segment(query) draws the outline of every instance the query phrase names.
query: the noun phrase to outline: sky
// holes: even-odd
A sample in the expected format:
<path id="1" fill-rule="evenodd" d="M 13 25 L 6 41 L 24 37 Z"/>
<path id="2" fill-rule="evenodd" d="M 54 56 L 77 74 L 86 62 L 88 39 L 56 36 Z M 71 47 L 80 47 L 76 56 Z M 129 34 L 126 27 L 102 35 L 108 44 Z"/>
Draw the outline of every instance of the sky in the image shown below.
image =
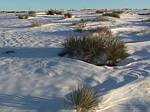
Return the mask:
<path id="1" fill-rule="evenodd" d="M 150 8 L 150 0 L 0 0 L 0 10 L 39 10 L 56 9 L 77 9 L 92 8 L 96 9 L 107 8 L 111 9 L 116 8 Z"/>

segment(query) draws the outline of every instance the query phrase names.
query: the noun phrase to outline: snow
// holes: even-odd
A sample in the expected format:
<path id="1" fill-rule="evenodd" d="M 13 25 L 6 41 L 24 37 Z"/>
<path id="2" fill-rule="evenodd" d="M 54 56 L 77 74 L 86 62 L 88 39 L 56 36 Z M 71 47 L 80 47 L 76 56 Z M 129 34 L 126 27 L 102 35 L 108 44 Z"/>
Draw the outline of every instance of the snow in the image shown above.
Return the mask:
<path id="1" fill-rule="evenodd" d="M 55 16 L 47 16 L 40 12 L 37 17 L 33 17 L 26 20 L 20 20 L 13 14 L 0 14 L 0 111 L 5 112 L 59 112 L 71 110 L 67 108 L 64 102 L 64 97 L 72 91 L 74 87 L 81 83 L 84 83 L 96 89 L 99 93 L 99 98 L 100 102 L 98 107 L 96 108 L 96 112 L 150 112 L 150 36 L 150 23 L 141 22 L 142 20 L 147 19 L 147 16 L 136 15 L 135 11 L 123 14 L 120 19 L 111 18 L 116 22 L 108 22 L 104 23 L 96 22 L 88 22 L 88 27 L 104 26 L 105 25 L 110 27 L 113 33 L 117 35 L 121 41 L 125 42 L 128 50 L 129 56 L 118 65 L 114 67 L 102 66 L 96 66 L 82 61 L 58 56 L 62 49 L 62 43 L 65 38 L 69 38 L 70 35 L 75 34 L 72 23 L 80 20 L 80 18 L 91 18 L 100 16 L 88 11 L 72 11 L 76 18 L 65 19 L 61 16 L 53 15 Z M 32 28 L 31 24 L 35 19 L 42 23 L 41 27 Z"/>

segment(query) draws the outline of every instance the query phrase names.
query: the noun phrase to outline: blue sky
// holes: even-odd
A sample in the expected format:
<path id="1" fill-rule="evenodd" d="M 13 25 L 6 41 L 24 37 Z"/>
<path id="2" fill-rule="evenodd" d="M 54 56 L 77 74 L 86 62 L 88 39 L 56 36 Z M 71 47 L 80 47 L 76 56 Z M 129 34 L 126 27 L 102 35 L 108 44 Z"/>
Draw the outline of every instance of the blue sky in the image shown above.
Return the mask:
<path id="1" fill-rule="evenodd" d="M 51 8 L 62 9 L 73 9 L 90 8 L 150 8 L 150 0 L 0 0 L 0 10 L 46 10 Z"/>

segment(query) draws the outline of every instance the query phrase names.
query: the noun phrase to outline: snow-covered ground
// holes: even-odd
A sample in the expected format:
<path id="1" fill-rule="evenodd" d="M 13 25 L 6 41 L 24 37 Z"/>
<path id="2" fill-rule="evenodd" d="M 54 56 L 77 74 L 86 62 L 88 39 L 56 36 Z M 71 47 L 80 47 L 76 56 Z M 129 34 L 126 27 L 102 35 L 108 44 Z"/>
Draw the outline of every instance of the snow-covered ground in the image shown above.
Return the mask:
<path id="1" fill-rule="evenodd" d="M 15 14 L 0 14 L 0 112 L 67 112 L 68 110 L 64 102 L 64 97 L 72 91 L 78 84 L 82 82 L 96 89 L 99 93 L 100 103 L 96 110 L 98 112 L 150 112 L 150 23 L 142 22 L 143 20 L 148 18 L 148 16 L 138 15 L 132 12 L 122 14 L 120 19 L 109 18 L 114 22 L 88 22 L 88 27 L 109 26 L 114 34 L 118 35 L 121 40 L 125 42 L 130 56 L 124 60 L 117 66 L 113 67 L 101 66 L 97 66 L 78 60 L 61 57 L 58 56 L 62 49 L 62 45 L 61 44 L 65 38 L 69 38 L 70 35 L 77 34 L 74 30 L 73 22 L 78 21 L 82 18 L 84 19 L 96 17 L 99 15 L 97 14 L 93 14 L 86 11 L 74 11 L 75 18 L 65 19 L 61 16 L 49 16 L 39 13 L 37 17 L 33 17 L 26 20 L 19 20 Z M 31 22 L 37 20 L 41 22 L 43 26 L 37 27 L 31 27 Z"/>

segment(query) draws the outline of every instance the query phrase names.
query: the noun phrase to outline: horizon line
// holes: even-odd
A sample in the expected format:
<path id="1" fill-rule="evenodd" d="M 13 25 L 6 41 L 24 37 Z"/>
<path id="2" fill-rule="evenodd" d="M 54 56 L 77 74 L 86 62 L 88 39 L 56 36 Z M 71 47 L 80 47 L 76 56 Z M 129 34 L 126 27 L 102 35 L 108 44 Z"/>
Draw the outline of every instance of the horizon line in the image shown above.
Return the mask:
<path id="1" fill-rule="evenodd" d="M 126 9 L 133 10 L 140 10 L 145 9 L 150 10 L 150 8 L 78 8 L 80 9 L 74 8 L 55 8 L 43 9 L 39 10 L 41 9 L 34 9 L 28 8 L 30 9 L 14 9 L 16 10 L 12 9 L 8 9 L 4 10 L 0 9 L 0 11 L 41 11 L 54 10 L 122 10 Z"/>

